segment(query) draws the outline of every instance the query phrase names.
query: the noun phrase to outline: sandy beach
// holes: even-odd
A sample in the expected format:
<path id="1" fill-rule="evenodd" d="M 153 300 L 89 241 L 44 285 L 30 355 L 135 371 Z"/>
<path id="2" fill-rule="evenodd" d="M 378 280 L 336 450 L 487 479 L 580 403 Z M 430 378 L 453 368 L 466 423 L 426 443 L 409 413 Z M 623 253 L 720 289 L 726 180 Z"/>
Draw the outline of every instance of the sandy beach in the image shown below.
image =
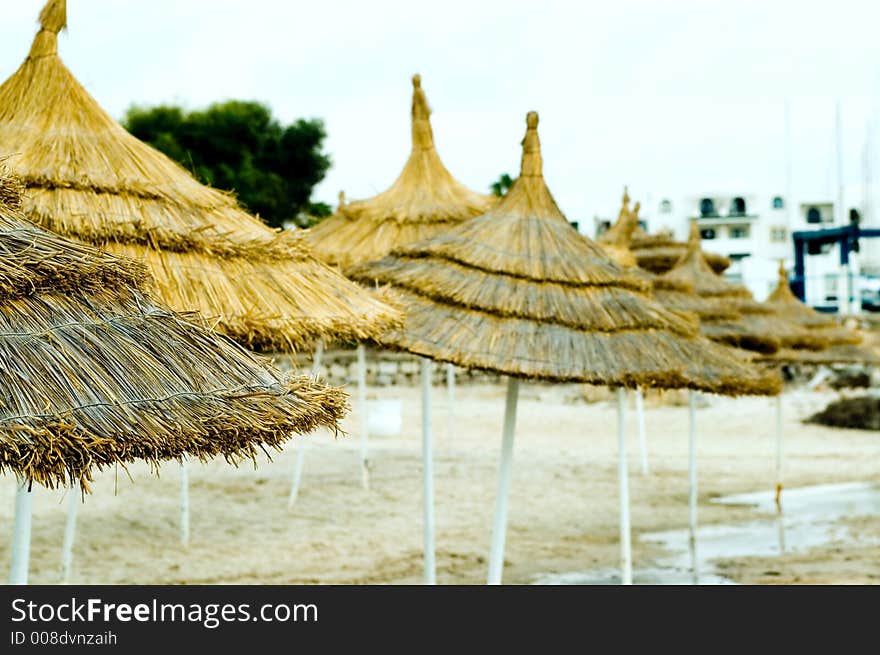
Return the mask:
<path id="1" fill-rule="evenodd" d="M 370 388 L 370 397 L 403 399 L 403 431 L 399 437 L 370 440 L 371 490 L 360 486 L 357 428 L 359 407 L 343 423 L 350 435 L 334 440 L 327 432 L 310 436 L 301 492 L 292 512 L 285 507 L 298 439 L 279 454 L 234 468 L 221 461 L 190 464 L 191 543 L 184 549 L 178 538 L 179 466 L 166 464 L 157 479 L 144 465 L 102 473 L 80 509 L 72 579 L 74 583 L 145 584 L 331 584 L 420 583 L 422 572 L 421 410 L 418 388 Z M 506 583 L 530 584 L 543 575 L 616 567 L 618 559 L 616 409 L 608 392 L 579 386 L 521 385 L 504 579 Z M 457 434 L 449 438 L 445 390 L 434 388 L 434 410 L 438 583 L 484 583 L 503 419 L 503 385 L 459 386 L 456 410 Z M 756 516 L 753 508 L 712 505 L 709 500 L 722 495 L 770 489 L 774 481 L 774 408 L 772 399 L 708 399 L 698 412 L 698 454 L 701 525 L 744 521 Z M 660 402 L 653 394 L 646 399 L 650 474 L 639 473 L 634 413 L 628 414 L 634 560 L 636 570 L 663 556 L 662 547 L 640 541 L 639 534 L 687 526 L 687 410 L 669 393 Z M 856 481 L 880 482 L 880 438 L 876 433 L 801 425 L 800 419 L 825 406 L 836 393 L 785 395 L 786 479 L 788 487 Z M 726 576 L 743 583 L 877 583 L 880 579 L 880 552 L 877 520 L 853 519 L 852 528 L 860 538 L 782 556 L 731 559 L 719 563 Z M 34 500 L 31 583 L 57 583 L 66 506 L 64 493 L 38 488 Z M 8 564 L 15 482 L 7 476 L 0 491 L 0 560 Z"/>

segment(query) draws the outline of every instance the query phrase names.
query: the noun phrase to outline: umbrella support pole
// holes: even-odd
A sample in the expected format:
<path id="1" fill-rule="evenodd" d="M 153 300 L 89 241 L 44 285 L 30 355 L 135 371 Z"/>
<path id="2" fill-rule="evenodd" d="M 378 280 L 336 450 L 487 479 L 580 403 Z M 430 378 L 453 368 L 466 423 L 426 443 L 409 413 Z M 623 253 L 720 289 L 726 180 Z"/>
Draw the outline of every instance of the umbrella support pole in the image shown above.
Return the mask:
<path id="1" fill-rule="evenodd" d="M 424 549 L 424 583 L 431 585 L 436 584 L 435 535 L 434 495 L 431 408 L 432 372 L 433 362 L 427 358 L 423 358 L 421 363 L 422 420 L 423 491 Z"/>
<path id="2" fill-rule="evenodd" d="M 447 399 L 448 403 L 447 428 L 447 446 L 451 446 L 455 435 L 455 396 L 456 378 L 455 365 L 447 362 L 446 367 Z"/>
<path id="3" fill-rule="evenodd" d="M 644 396 L 641 387 L 637 387 L 634 393 L 640 456 L 641 473 L 645 475 L 649 474 L 649 469 L 646 439 L 646 429 L 644 411 Z"/>
<path id="4" fill-rule="evenodd" d="M 699 569 L 697 555 L 697 472 L 696 449 L 696 403 L 697 395 L 695 391 L 688 390 L 689 424 L 688 444 L 689 452 L 689 548 L 691 560 L 693 583 L 698 585 L 699 577 Z"/>
<path id="5" fill-rule="evenodd" d="M 181 458 L 180 469 L 180 539 L 181 543 L 184 547 L 188 546 L 190 537 L 190 524 L 189 483 L 188 466 L 186 456 Z"/>
<path id="6" fill-rule="evenodd" d="M 302 438 L 298 440 L 295 455 L 295 459 L 290 492 L 288 500 L 288 510 L 292 509 L 297 499 L 302 476 L 306 451 L 308 447 L 308 441 Z M 316 377 L 322 362 L 324 347 L 324 341 L 319 339 L 313 357 L 313 362 L 310 374 L 312 378 Z"/>
<path id="7" fill-rule="evenodd" d="M 69 496 L 68 501 L 68 507 L 62 548 L 61 569 L 61 583 L 66 585 L 69 581 L 72 567 L 73 555 L 73 546 L 75 541 L 75 537 L 78 509 L 81 502 L 81 499 L 75 486 L 71 486 L 68 491 Z"/>
<path id="8" fill-rule="evenodd" d="M 30 553 L 33 494 L 26 481 L 20 480 L 16 494 L 15 505 L 15 513 L 12 544 L 12 553 L 9 580 L 9 585 L 28 585 L 29 557 Z"/>
<path id="9" fill-rule="evenodd" d="M 488 574 L 488 584 L 493 585 L 501 584 L 503 567 L 508 507 L 508 499 L 512 467 L 513 450 L 519 382 L 517 378 L 509 377 L 507 390 L 500 466 Z"/>
<path id="10" fill-rule="evenodd" d="M 362 485 L 365 490 L 369 489 L 368 432 L 368 424 L 366 394 L 366 359 L 365 348 L 363 344 L 357 345 L 358 398 L 360 413 L 360 451 L 361 477 Z"/>
<path id="11" fill-rule="evenodd" d="M 625 421 L 626 390 L 621 386 L 617 391 L 618 455 L 619 506 L 620 550 L 621 581 L 623 585 L 632 585 L 632 564 L 630 511 L 627 452 L 626 442 Z"/>
<path id="12" fill-rule="evenodd" d="M 775 501 L 778 509 L 781 509 L 781 497 L 783 486 L 783 460 L 784 456 L 783 447 L 783 418 L 782 395 L 780 394 L 775 397 L 776 423 L 776 472 L 775 470 L 776 484 Z"/>

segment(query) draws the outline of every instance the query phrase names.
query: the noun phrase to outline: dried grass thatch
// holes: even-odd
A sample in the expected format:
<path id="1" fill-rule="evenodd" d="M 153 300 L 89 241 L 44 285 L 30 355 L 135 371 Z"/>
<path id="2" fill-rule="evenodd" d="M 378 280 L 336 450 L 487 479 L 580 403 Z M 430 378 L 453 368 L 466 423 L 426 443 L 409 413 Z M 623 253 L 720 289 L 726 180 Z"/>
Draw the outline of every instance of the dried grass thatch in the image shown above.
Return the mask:
<path id="1" fill-rule="evenodd" d="M 630 276 L 595 243 L 576 232 L 558 208 L 543 179 L 536 113 L 528 114 L 520 177 L 500 203 L 487 212 L 432 238 L 395 251 L 383 259 L 354 268 L 350 274 L 361 282 L 389 284 L 400 293 L 407 313 L 406 327 L 389 333 L 382 342 L 433 359 L 513 376 L 554 381 L 575 381 L 616 386 L 687 388 L 730 394 L 779 392 L 779 380 L 737 360 L 724 348 L 698 337 L 696 319 L 665 310 L 648 296 L 645 282 Z"/>
<path id="2" fill-rule="evenodd" d="M 856 331 L 845 328 L 831 315 L 821 313 L 800 301 L 791 290 L 784 264 L 780 262 L 778 282 L 776 287 L 763 304 L 775 313 L 804 328 L 816 337 L 831 346 L 844 345 L 854 345 L 860 343 L 862 338 Z"/>
<path id="3" fill-rule="evenodd" d="M 496 201 L 495 197 L 474 192 L 459 183 L 444 166 L 435 148 L 430 118 L 430 111 L 419 74 L 413 77 L 412 122 L 412 151 L 401 174 L 389 189 L 372 198 L 340 204 L 335 214 L 308 230 L 308 237 L 317 255 L 327 262 L 340 266 L 344 271 L 357 264 L 381 258 L 396 248 L 439 234 L 464 220 L 482 213 Z"/>
<path id="4" fill-rule="evenodd" d="M 52 487 L 76 483 L 87 491 L 94 470 L 144 459 L 156 467 L 162 460 L 221 455 L 233 462 L 279 445 L 293 434 L 324 426 L 335 430 L 347 404 L 344 392 L 304 378 L 283 379 L 274 368 L 228 339 L 208 331 L 193 318 L 176 315 L 153 304 L 138 287 L 148 280 L 145 267 L 38 229 L 18 214 L 19 197 L 15 181 L 0 177 L 0 472 L 13 472 L 25 480 Z"/>
<path id="5" fill-rule="evenodd" d="M 659 281 L 658 275 L 638 266 L 636 258 L 631 249 L 630 244 L 633 235 L 638 228 L 638 216 L 640 209 L 640 203 L 636 202 L 633 208 L 629 207 L 630 199 L 627 186 L 624 190 L 621 207 L 616 222 L 596 240 L 609 257 L 619 265 L 625 268 L 627 273 L 642 280 L 653 288 Z M 688 282 L 677 284 L 670 280 L 665 280 L 665 289 L 686 292 L 694 291 Z"/>
<path id="6" fill-rule="evenodd" d="M 671 234 L 663 232 L 655 234 L 648 234 L 637 225 L 630 238 L 630 246 L 639 266 L 656 274 L 662 274 L 673 268 L 687 250 L 687 244 L 675 241 Z M 703 252 L 704 259 L 714 271 L 720 274 L 730 266 L 730 259 L 725 256 L 715 253 Z"/>
<path id="7" fill-rule="evenodd" d="M 203 185 L 168 157 L 130 135 L 98 105 L 62 62 L 57 53 L 57 34 L 65 25 L 65 0 L 50 0 L 41 14 L 41 28 L 25 61 L 0 88 L 0 150 L 12 154 L 9 164 L 27 186 L 23 211 L 30 220 L 53 232 L 146 262 L 156 280 L 158 297 L 177 311 L 197 310 L 216 323 L 218 328 L 248 346 L 287 351 L 309 345 L 317 339 L 352 341 L 376 337 L 386 326 L 400 319 L 398 312 L 315 259 L 301 236 L 276 232 L 238 206 L 234 197 Z"/>
<path id="8" fill-rule="evenodd" d="M 655 285 L 655 294 L 659 302 L 671 308 L 693 311 L 699 316 L 701 333 L 712 340 L 730 346 L 769 354 L 777 351 L 783 345 L 780 335 L 790 336 L 799 332 L 797 327 L 773 317 L 770 309 L 762 306 L 754 300 L 746 287 L 726 279 L 712 269 L 700 247 L 700 234 L 696 222 L 692 222 L 687 248 L 675 266 L 660 277 Z M 694 291 L 683 294 L 678 288 L 683 284 L 689 284 Z"/>
<path id="9" fill-rule="evenodd" d="M 794 349 L 786 348 L 772 354 L 762 356 L 755 361 L 780 364 L 795 363 L 818 365 L 851 364 L 870 366 L 880 365 L 880 358 L 874 350 L 865 346 L 850 344 L 839 344 L 820 350 Z"/>

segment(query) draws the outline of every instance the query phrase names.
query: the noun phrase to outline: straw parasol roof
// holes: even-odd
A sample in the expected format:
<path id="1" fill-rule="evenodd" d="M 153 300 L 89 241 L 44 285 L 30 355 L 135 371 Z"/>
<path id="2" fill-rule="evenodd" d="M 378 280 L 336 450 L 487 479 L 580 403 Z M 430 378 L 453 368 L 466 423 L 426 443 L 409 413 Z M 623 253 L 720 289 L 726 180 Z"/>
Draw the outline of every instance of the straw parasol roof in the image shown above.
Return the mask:
<path id="1" fill-rule="evenodd" d="M 861 342 L 861 336 L 855 331 L 842 327 L 833 316 L 819 312 L 800 301 L 791 290 L 784 264 L 780 262 L 777 285 L 768 297 L 764 304 L 775 312 L 806 329 L 822 337 L 831 345 L 857 344 Z"/>
<path id="2" fill-rule="evenodd" d="M 283 379 L 269 364 L 224 337 L 212 333 L 192 318 L 176 315 L 153 304 L 141 290 L 148 274 L 142 265 L 42 231 L 19 216 L 21 184 L 10 177 L 0 178 L 0 472 L 11 471 L 26 480 L 51 487 L 76 483 L 87 491 L 94 470 L 144 459 L 156 467 L 161 460 L 221 455 L 233 462 L 279 445 L 294 433 L 308 432 L 322 425 L 335 430 L 347 404 L 344 392 L 304 378 Z"/>
<path id="3" fill-rule="evenodd" d="M 482 213 L 497 201 L 493 196 L 476 193 L 458 182 L 444 166 L 435 148 L 429 108 L 419 74 L 412 78 L 413 87 L 412 108 L 412 151 L 400 175 L 389 189 L 372 198 L 341 204 L 336 213 L 309 230 L 308 237 L 317 255 L 329 263 L 341 266 L 344 271 L 357 264 L 381 258 L 396 248 L 436 235 L 467 219 Z"/>
<path id="4" fill-rule="evenodd" d="M 625 269 L 628 274 L 638 278 L 649 284 L 653 288 L 658 281 L 658 275 L 638 266 L 637 260 L 630 246 L 633 235 L 638 228 L 638 216 L 640 209 L 640 203 L 636 202 L 633 208 L 629 207 L 630 199 L 627 187 L 624 187 L 621 207 L 616 222 L 605 232 L 598 237 L 597 241 L 608 256 L 619 265 Z M 684 282 L 676 286 L 672 281 L 666 281 L 667 288 L 687 292 L 693 291 L 691 284 Z"/>
<path id="5" fill-rule="evenodd" d="M 774 317 L 771 309 L 756 302 L 747 288 L 716 273 L 708 263 L 700 247 L 700 234 L 696 222 L 692 222 L 687 247 L 684 254 L 672 269 L 663 274 L 655 285 L 655 293 L 658 301 L 668 307 L 683 311 L 692 311 L 699 315 L 701 334 L 713 340 L 734 347 L 766 353 L 776 352 L 783 344 L 808 345 L 812 343 L 805 331 L 779 317 Z M 690 284 L 694 292 L 687 294 L 673 288 L 684 283 Z"/>
<path id="6" fill-rule="evenodd" d="M 398 312 L 314 258 L 300 233 L 277 232 L 243 210 L 232 196 L 200 184 L 188 172 L 160 152 L 131 136 L 99 106 L 58 57 L 57 34 L 66 24 L 66 1 L 50 0 L 40 15 L 40 29 L 23 64 L 0 88 L 0 149 L 13 154 L 9 164 L 26 183 L 25 215 L 46 229 L 145 262 L 153 277 L 156 295 L 171 308 L 182 311 L 195 310 L 215 321 L 219 330 L 251 348 L 287 351 L 309 345 L 317 339 L 361 340 L 376 337 L 388 324 L 400 319 Z"/>
<path id="7" fill-rule="evenodd" d="M 653 234 L 647 234 L 640 226 L 636 225 L 629 244 L 637 260 L 640 267 L 658 274 L 664 273 L 671 269 L 685 253 L 687 249 L 687 244 L 675 241 L 671 234 L 664 232 Z M 720 274 L 730 266 L 730 260 L 725 256 L 714 253 L 703 252 L 706 261 L 715 272 Z"/>
<path id="8" fill-rule="evenodd" d="M 821 349 L 807 350 L 802 347 L 790 346 L 764 359 L 768 361 L 819 364 L 851 363 L 856 364 L 880 364 L 880 358 L 870 349 L 859 345 L 863 339 L 858 332 L 841 326 L 833 316 L 821 313 L 800 301 L 791 290 L 784 264 L 780 262 L 777 286 L 764 303 L 766 307 L 770 308 L 778 315 L 797 325 L 817 342 L 821 344 Z"/>
<path id="9" fill-rule="evenodd" d="M 391 284 L 400 293 L 407 313 L 405 328 L 392 331 L 381 340 L 387 345 L 469 368 L 488 370 L 515 377 L 624 386 L 684 387 L 722 393 L 777 393 L 780 387 L 778 377 L 767 377 L 730 356 L 724 348 L 698 337 L 695 319 L 664 310 L 646 294 L 647 286 L 608 258 L 597 244 L 576 232 L 559 210 L 543 179 L 536 112 L 528 113 L 520 177 L 502 200 L 486 213 L 427 240 L 399 249 L 379 261 L 359 266 L 350 273 L 356 280 Z"/>

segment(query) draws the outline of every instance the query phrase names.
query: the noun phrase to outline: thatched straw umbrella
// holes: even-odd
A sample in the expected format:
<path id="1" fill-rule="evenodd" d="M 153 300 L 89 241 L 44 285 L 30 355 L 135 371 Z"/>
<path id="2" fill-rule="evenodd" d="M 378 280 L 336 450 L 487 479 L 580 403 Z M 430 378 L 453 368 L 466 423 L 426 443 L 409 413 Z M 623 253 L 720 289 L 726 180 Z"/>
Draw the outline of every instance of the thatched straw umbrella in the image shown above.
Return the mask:
<path id="1" fill-rule="evenodd" d="M 659 277 L 654 286 L 656 299 L 670 309 L 693 312 L 699 316 L 702 334 L 719 343 L 753 352 L 744 354 L 755 362 L 760 358 L 771 357 L 782 348 L 819 349 L 827 345 L 826 337 L 806 329 L 772 306 L 756 302 L 749 291 L 743 285 L 727 280 L 713 270 L 700 248 L 700 234 L 695 220 L 692 224 L 687 249 L 673 268 Z M 691 544 L 695 576 L 697 575 L 695 534 L 696 530 L 696 493 L 693 489 L 690 497 L 691 511 Z M 671 287 L 685 282 L 691 284 L 694 291 L 689 293 Z M 691 406 L 691 431 L 696 414 Z M 696 486 L 696 475 L 691 471 L 692 486 Z M 778 395 L 775 402 L 780 407 L 781 399 Z M 694 466 L 694 454 L 692 450 L 691 461 Z M 782 422 L 777 421 L 779 430 Z"/>
<path id="2" fill-rule="evenodd" d="M 784 263 L 780 261 L 777 285 L 763 304 L 777 316 L 797 326 L 812 337 L 809 343 L 783 343 L 784 347 L 775 353 L 761 357 L 758 361 L 775 366 L 786 364 L 808 364 L 819 365 L 848 364 L 879 365 L 880 359 L 876 354 L 858 345 L 862 337 L 855 331 L 842 327 L 834 317 L 819 312 L 800 301 L 791 290 Z M 776 501 L 781 510 L 781 497 L 783 486 L 783 466 L 784 462 L 783 439 L 783 416 L 782 399 L 780 395 L 776 400 Z"/>
<path id="3" fill-rule="evenodd" d="M 655 234 L 648 234 L 640 226 L 636 226 L 631 238 L 630 245 L 639 266 L 654 273 L 661 274 L 671 269 L 681 258 L 687 250 L 687 243 L 675 241 L 670 233 L 662 232 Z M 730 266 L 730 259 L 725 256 L 716 253 L 702 252 L 707 262 L 715 272 L 720 274 Z"/>
<path id="4" fill-rule="evenodd" d="M 624 187 L 621 207 L 616 221 L 608 230 L 598 237 L 597 241 L 609 257 L 626 270 L 627 273 L 642 280 L 652 289 L 657 279 L 658 275 L 639 267 L 637 261 L 630 247 L 632 236 L 638 228 L 638 216 L 641 204 L 637 201 L 631 209 L 628 187 Z M 644 410 L 644 398 L 642 388 L 638 386 L 633 392 L 636 411 L 636 418 L 641 470 L 642 474 L 648 474 L 649 470 L 647 451 L 647 440 Z M 682 283 L 679 290 L 685 292 L 693 291 L 691 286 Z"/>
<path id="5" fill-rule="evenodd" d="M 196 317 L 176 315 L 153 304 L 143 293 L 148 271 L 141 265 L 40 230 L 20 217 L 21 188 L 15 179 L 3 176 L 0 180 L 0 396 L 0 468 L 19 476 L 10 582 L 26 583 L 30 533 L 31 487 L 35 483 L 52 488 L 70 484 L 87 493 L 94 471 L 143 459 L 156 469 L 163 460 L 222 456 L 234 463 L 268 448 L 277 448 L 294 433 L 308 432 L 322 425 L 335 431 L 346 404 L 343 392 L 303 378 L 285 380 L 265 362 L 229 340 L 203 328 Z"/>
<path id="6" fill-rule="evenodd" d="M 251 349 L 289 352 L 312 347 L 322 341 L 361 341 L 374 338 L 400 317 L 397 311 L 316 259 L 300 234 L 274 231 L 241 208 L 232 195 L 204 186 L 171 159 L 127 133 L 88 93 L 58 57 L 57 35 L 66 25 L 66 0 L 49 0 L 39 16 L 40 26 L 28 56 L 15 73 L 0 86 L 0 151 L 15 153 L 8 163 L 27 185 L 23 210 L 29 219 L 50 231 L 144 262 L 152 275 L 155 295 L 174 311 L 196 311 L 217 324 L 215 328 Z M 362 434 L 362 470 L 366 470 L 366 452 Z"/>
<path id="7" fill-rule="evenodd" d="M 674 267 L 659 277 L 654 286 L 657 299 L 667 307 L 681 311 L 691 311 L 699 315 L 702 335 L 729 346 L 766 353 L 776 352 L 782 344 L 778 334 L 792 327 L 780 320 L 771 325 L 770 310 L 756 302 L 747 288 L 714 272 L 700 248 L 700 236 L 698 224 L 692 221 L 687 248 Z M 690 294 L 680 292 L 681 284 L 686 284 L 694 289 Z"/>
<path id="8" fill-rule="evenodd" d="M 458 182 L 443 164 L 435 147 L 430 117 L 431 111 L 418 74 L 412 77 L 413 91 L 411 111 L 412 135 L 412 150 L 403 170 L 390 188 L 376 196 L 363 200 L 356 200 L 340 205 L 334 215 L 322 221 L 308 231 L 308 238 L 317 255 L 325 261 L 340 266 L 344 272 L 359 264 L 379 259 L 395 249 L 445 232 L 461 222 L 484 212 L 496 201 L 493 196 L 476 193 Z"/>
<path id="9" fill-rule="evenodd" d="M 412 77 L 413 90 L 411 106 L 411 152 L 400 174 L 388 189 L 373 197 L 340 204 L 334 214 L 307 231 L 307 237 L 319 257 L 347 272 L 354 266 L 379 259 L 395 249 L 442 233 L 463 221 L 482 213 L 498 200 L 493 196 L 474 192 L 455 179 L 442 162 L 436 149 L 430 118 L 431 110 L 421 83 L 421 76 L 417 74 Z M 448 427 L 450 438 L 454 429 L 455 370 L 452 364 L 446 366 L 447 389 L 449 410 Z"/>
<path id="10" fill-rule="evenodd" d="M 399 250 L 377 262 L 366 264 L 350 272 L 359 281 L 391 284 L 400 294 L 407 313 L 405 328 L 392 331 L 381 340 L 388 345 L 443 362 L 508 375 L 508 383 L 499 482 L 488 581 L 499 584 L 501 577 L 519 379 L 602 384 L 619 388 L 618 403 L 623 407 L 623 389 L 641 385 L 665 388 L 690 388 L 733 393 L 776 393 L 779 382 L 732 358 L 724 348 L 698 337 L 695 320 L 665 310 L 646 295 L 644 283 L 628 275 L 593 242 L 574 231 L 552 197 L 543 179 L 536 112 L 528 113 L 520 177 L 499 204 L 486 213 L 433 238 Z M 622 574 L 624 582 L 631 582 L 631 564 L 625 436 L 619 425 Z M 425 421 L 425 520 L 426 581 L 434 581 L 433 518 L 429 423 Z"/>

